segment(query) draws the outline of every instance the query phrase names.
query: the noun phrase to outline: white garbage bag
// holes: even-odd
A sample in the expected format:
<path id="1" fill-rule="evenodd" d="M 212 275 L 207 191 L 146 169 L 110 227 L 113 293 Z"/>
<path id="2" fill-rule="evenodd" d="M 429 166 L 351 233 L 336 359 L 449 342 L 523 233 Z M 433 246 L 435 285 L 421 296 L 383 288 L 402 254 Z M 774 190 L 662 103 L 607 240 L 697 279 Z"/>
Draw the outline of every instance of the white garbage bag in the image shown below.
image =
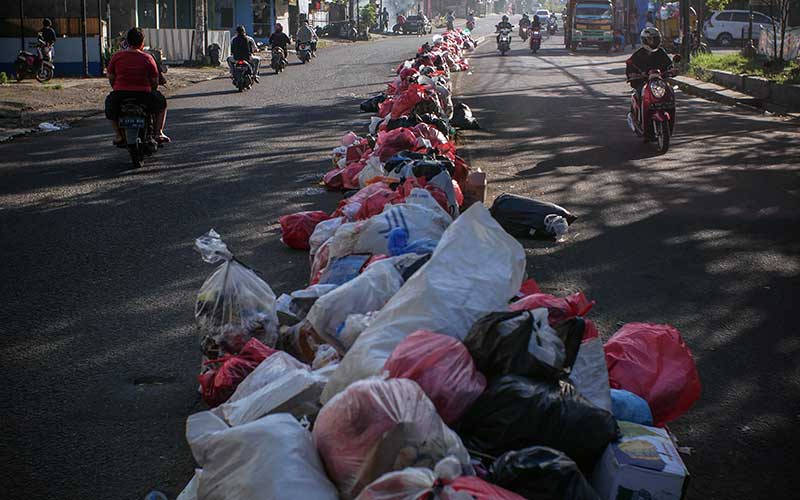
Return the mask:
<path id="1" fill-rule="evenodd" d="M 187 424 L 187 438 L 194 457 L 203 470 L 199 478 L 197 497 L 204 500 L 337 500 L 339 496 L 337 490 L 327 477 L 309 431 L 302 427 L 294 417 L 288 414 L 274 414 L 240 426 L 230 428 L 220 419 L 210 412 L 202 412 L 189 417 Z"/>
<path id="2" fill-rule="evenodd" d="M 452 221 L 451 217 L 442 209 L 427 190 L 417 188 L 413 190 L 404 203 L 387 205 L 383 212 L 364 221 L 342 224 L 329 243 L 329 259 L 357 253 L 388 254 L 388 236 L 392 229 L 403 226 L 409 233 L 408 241 L 412 242 L 421 239 L 439 240 Z"/>
<path id="3" fill-rule="evenodd" d="M 212 410 L 215 415 L 223 419 L 231 426 L 242 425 L 272 413 L 290 413 L 298 418 L 316 416 L 321 407 L 319 398 L 328 379 L 312 372 L 307 365 L 301 363 L 285 352 L 279 351 L 262 362 L 240 385 L 234 394 L 228 401 Z"/>
<path id="4" fill-rule="evenodd" d="M 332 345 L 341 353 L 345 353 L 352 344 L 348 344 L 342 341 L 337 334 L 337 330 L 350 314 L 361 314 L 381 309 L 402 286 L 404 281 L 394 262 L 402 259 L 406 256 L 400 256 L 375 262 L 368 267 L 362 274 L 340 286 L 331 292 L 319 298 L 311 308 L 306 319 L 321 338 Z"/>
<path id="5" fill-rule="evenodd" d="M 413 275 L 382 309 L 377 313 L 371 326 L 361 334 L 345 356 L 323 392 L 322 403 L 326 402 L 353 382 L 380 373 L 391 352 L 410 333 L 422 329 L 449 335 L 463 340 L 472 325 L 477 319 L 490 312 L 505 309 L 509 301 L 518 291 L 525 275 L 525 253 L 518 241 L 506 233 L 481 204 L 475 204 L 460 216 L 444 233 L 429 262 Z"/>
<path id="6" fill-rule="evenodd" d="M 376 177 L 382 177 L 386 176 L 386 172 L 378 156 L 371 156 L 367 161 L 365 166 L 358 175 L 358 179 L 360 187 L 363 188 L 367 186 L 370 180 Z"/>
<path id="7" fill-rule="evenodd" d="M 596 406 L 610 412 L 612 408 L 612 404 L 607 366 L 601 339 L 596 337 L 585 341 L 581 345 L 569 377 L 578 392 Z"/>
<path id="8" fill-rule="evenodd" d="M 322 244 L 334 235 L 336 231 L 344 222 L 344 217 L 336 217 L 319 223 L 318 223 L 309 239 L 310 251 L 310 255 L 313 261 L 313 257 Z"/>
<path id="9" fill-rule="evenodd" d="M 195 472 L 191 480 L 187 484 L 178 496 L 176 500 L 198 500 L 198 492 L 200 475 L 202 474 L 202 469 L 195 469 Z"/>

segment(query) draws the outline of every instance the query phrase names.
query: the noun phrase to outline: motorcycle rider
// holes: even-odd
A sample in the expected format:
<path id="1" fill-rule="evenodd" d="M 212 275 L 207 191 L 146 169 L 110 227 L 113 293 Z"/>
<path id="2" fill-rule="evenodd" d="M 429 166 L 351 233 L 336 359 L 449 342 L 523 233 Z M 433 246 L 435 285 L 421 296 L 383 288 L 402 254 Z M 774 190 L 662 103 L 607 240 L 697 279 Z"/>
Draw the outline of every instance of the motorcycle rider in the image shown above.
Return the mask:
<path id="1" fill-rule="evenodd" d="M 527 13 L 523 13 L 521 20 L 519 22 L 519 26 L 522 28 L 530 28 L 531 25 L 531 21 Z"/>
<path id="2" fill-rule="evenodd" d="M 288 62 L 286 58 L 287 54 L 287 47 L 291 41 L 288 35 L 285 34 L 281 23 L 276 23 L 275 28 L 275 32 L 272 33 L 268 41 L 271 48 L 278 47 L 282 49 L 283 55 L 283 62 L 286 66 Z"/>
<path id="3" fill-rule="evenodd" d="M 115 133 L 114 146 L 124 146 L 125 142 L 118 124 L 119 109 L 123 100 L 133 97 L 147 108 L 148 112 L 154 115 L 154 130 L 156 139 L 159 144 L 171 142 L 170 138 L 163 133 L 166 117 L 167 100 L 157 89 L 162 77 L 159 72 L 157 64 L 151 55 L 143 51 L 144 41 L 144 35 L 141 28 L 135 27 L 129 30 L 126 35 L 127 48 L 116 52 L 108 63 L 107 70 L 108 78 L 113 90 L 105 99 L 105 115 L 111 122 Z"/>
<path id="4" fill-rule="evenodd" d="M 640 37 L 642 45 L 638 50 L 636 50 L 626 62 L 626 75 L 632 88 L 636 90 L 638 95 L 641 96 L 641 92 L 647 80 L 647 73 L 652 70 L 660 70 L 664 72 L 672 69 L 673 63 L 666 51 L 661 46 L 661 35 L 659 30 L 654 27 L 646 27 L 641 32 Z"/>
<path id="5" fill-rule="evenodd" d="M 470 10 L 467 16 L 466 21 L 467 24 L 471 23 L 473 26 L 475 23 L 475 18 L 474 11 Z"/>
<path id="6" fill-rule="evenodd" d="M 303 43 L 308 43 L 311 48 L 311 53 L 313 57 L 316 51 L 317 39 L 316 33 L 310 27 L 307 19 L 304 18 L 295 36 L 296 44 L 296 50 L 299 50 L 300 44 Z"/>
<path id="7" fill-rule="evenodd" d="M 42 56 L 43 60 L 52 61 L 53 59 L 53 50 L 56 39 L 56 34 L 52 26 L 52 21 L 48 18 L 44 18 L 42 22 L 41 38 L 45 45 L 47 50 L 42 50 Z"/>
<path id="8" fill-rule="evenodd" d="M 496 31 L 498 34 L 495 41 L 499 44 L 500 37 L 499 32 L 504 29 L 510 30 L 509 31 L 513 29 L 513 25 L 509 21 L 508 15 L 502 15 L 501 22 L 496 25 Z"/>
<path id="9" fill-rule="evenodd" d="M 252 65 L 253 69 L 254 81 L 259 84 L 259 73 L 260 57 L 254 55 L 257 50 L 256 44 L 253 38 L 247 35 L 244 26 L 240 25 L 236 27 L 237 35 L 231 41 L 231 55 L 227 59 L 231 75 L 233 77 L 233 66 L 235 61 L 242 60 L 248 61 Z"/>
<path id="10" fill-rule="evenodd" d="M 454 29 L 455 15 L 453 10 L 448 11 L 446 18 L 447 28 L 447 30 L 453 31 Z"/>
<path id="11" fill-rule="evenodd" d="M 534 15 L 533 20 L 531 26 L 531 31 L 537 31 L 535 30 L 541 31 L 541 24 L 540 19 L 538 15 Z"/>

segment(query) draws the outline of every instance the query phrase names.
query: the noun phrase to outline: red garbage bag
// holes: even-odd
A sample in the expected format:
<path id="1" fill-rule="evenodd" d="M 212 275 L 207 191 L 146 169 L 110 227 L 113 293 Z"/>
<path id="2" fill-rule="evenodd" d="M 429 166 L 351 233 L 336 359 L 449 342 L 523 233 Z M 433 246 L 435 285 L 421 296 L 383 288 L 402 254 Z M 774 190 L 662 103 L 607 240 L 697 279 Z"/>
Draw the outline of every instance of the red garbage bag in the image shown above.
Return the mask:
<path id="1" fill-rule="evenodd" d="M 366 164 L 363 160 L 357 162 L 351 163 L 346 166 L 342 173 L 342 181 L 344 189 L 358 189 L 360 185 L 358 177 L 361 171 L 365 168 Z"/>
<path id="2" fill-rule="evenodd" d="M 464 159 L 457 155 L 456 154 L 454 161 L 455 171 L 454 169 L 453 179 L 461 185 L 465 183 L 470 172 L 470 168 Z"/>
<path id="3" fill-rule="evenodd" d="M 475 476 L 462 476 L 455 479 L 449 486 L 456 491 L 468 493 L 476 500 L 525 500 L 525 498 L 515 493 L 493 484 L 487 482 Z"/>
<path id="4" fill-rule="evenodd" d="M 369 145 L 367 141 L 362 139 L 347 148 L 345 157 L 347 164 L 360 161 L 365 153 L 369 151 Z"/>
<path id="5" fill-rule="evenodd" d="M 457 422 L 466 410 L 480 395 L 486 387 L 485 377 L 477 370 L 470 354 L 465 345 L 457 339 L 444 335 L 423 330 L 419 330 L 406 337 L 394 350 L 384 365 L 384 370 L 389 372 L 389 378 L 406 378 L 416 381 L 434 404 L 443 421 L 449 425 Z"/>
<path id="6" fill-rule="evenodd" d="M 324 212 L 320 211 L 305 211 L 283 216 L 278 219 L 281 226 L 282 241 L 291 248 L 310 250 L 309 239 L 318 223 L 328 219 L 328 215 Z"/>
<path id="7" fill-rule="evenodd" d="M 396 202 L 400 197 L 397 192 L 386 187 L 383 188 L 374 192 L 361 203 L 361 207 L 357 213 L 356 220 L 365 220 L 382 212 L 386 204 L 391 204 Z"/>
<path id="8" fill-rule="evenodd" d="M 396 95 L 393 100 L 394 103 L 392 107 L 391 114 L 392 118 L 398 118 L 409 115 L 413 110 L 416 105 L 427 97 L 425 87 L 419 84 L 413 84 L 408 86 L 403 92 Z"/>
<path id="9" fill-rule="evenodd" d="M 426 123 L 421 123 L 413 127 L 417 135 L 430 141 L 433 148 L 449 142 L 446 136 L 436 128 Z"/>
<path id="10" fill-rule="evenodd" d="M 392 112 L 394 101 L 392 97 L 387 97 L 387 99 L 382 102 L 378 105 L 379 109 L 378 115 L 380 118 L 384 118 Z M 387 96 L 391 96 L 394 92 L 387 91 Z"/>
<path id="11" fill-rule="evenodd" d="M 363 204 L 369 197 L 378 192 L 385 190 L 391 191 L 388 184 L 384 182 L 375 182 L 361 189 L 351 196 L 340 201 L 336 211 L 332 215 L 332 217 L 345 216 L 349 213 L 353 214 L 358 212 Z M 353 208 L 347 209 L 345 208 L 351 205 L 355 205 L 360 208 Z"/>
<path id="12" fill-rule="evenodd" d="M 454 180 L 452 180 L 452 183 L 454 190 L 456 198 L 456 202 L 460 208 L 463 204 L 464 202 L 464 197 L 461 189 L 458 183 Z"/>
<path id="13" fill-rule="evenodd" d="M 652 412 L 655 425 L 660 426 L 677 418 L 690 409 L 700 396 L 701 386 L 698 373 L 690 350 L 684 343 L 678 330 L 669 325 L 640 323 L 629 323 L 622 326 L 609 340 L 604 347 L 609 376 L 610 386 L 615 389 L 624 389 L 641 397 L 647 401 Z"/>
<path id="14" fill-rule="evenodd" d="M 207 405 L 213 408 L 227 401 L 241 382 L 264 360 L 277 351 L 266 346 L 255 338 L 250 338 L 238 354 L 228 355 L 218 359 L 207 361 L 205 365 L 213 365 L 222 364 L 217 368 L 212 369 L 198 376 L 202 389 L 202 396 Z"/>
<path id="15" fill-rule="evenodd" d="M 548 319 L 550 324 L 554 325 L 568 319 L 578 316 L 584 316 L 591 310 L 596 301 L 589 301 L 582 292 L 579 292 L 562 298 L 542 293 L 535 293 L 527 296 L 509 306 L 509 310 L 514 311 L 527 310 L 531 310 L 544 307 L 549 309 Z"/>
<path id="16" fill-rule="evenodd" d="M 384 132 L 379 132 L 376 144 L 375 154 L 379 155 L 380 161 L 385 162 L 393 155 L 401 151 L 413 151 L 417 149 L 417 137 L 410 128 L 400 127 L 398 128 Z"/>
<path id="17" fill-rule="evenodd" d="M 523 282 L 518 293 L 517 292 L 516 298 L 520 299 L 533 294 L 541 293 L 540 289 L 537 282 L 532 278 Z"/>
<path id="18" fill-rule="evenodd" d="M 343 186 L 342 174 L 344 169 L 338 168 L 334 168 L 325 174 L 323 178 L 323 182 L 328 190 L 341 190 Z"/>

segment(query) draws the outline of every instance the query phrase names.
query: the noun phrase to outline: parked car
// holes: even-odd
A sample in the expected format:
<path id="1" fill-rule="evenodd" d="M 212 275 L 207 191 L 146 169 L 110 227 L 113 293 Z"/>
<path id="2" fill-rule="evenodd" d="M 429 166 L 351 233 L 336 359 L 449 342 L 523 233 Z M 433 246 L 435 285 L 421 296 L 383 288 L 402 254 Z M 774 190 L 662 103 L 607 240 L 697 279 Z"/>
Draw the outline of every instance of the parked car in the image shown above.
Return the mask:
<path id="1" fill-rule="evenodd" d="M 541 23 L 543 23 L 549 18 L 550 14 L 549 10 L 544 9 L 540 9 L 536 11 L 535 12 L 534 16 L 535 15 L 539 16 L 539 19 Z"/>
<path id="2" fill-rule="evenodd" d="M 432 33 L 433 26 L 430 20 L 425 15 L 414 15 L 406 17 L 406 23 L 400 27 L 401 31 L 405 34 L 418 34 L 416 33 L 428 34 Z"/>
<path id="3" fill-rule="evenodd" d="M 714 11 L 708 20 L 704 23 L 703 32 L 708 40 L 715 41 L 720 45 L 724 46 L 728 46 L 732 44 L 734 40 L 739 40 L 748 36 L 749 24 L 749 11 L 745 10 L 724 10 L 722 11 Z M 760 35 L 760 25 L 772 25 L 772 20 L 769 16 L 753 10 L 753 39 L 758 39 Z"/>

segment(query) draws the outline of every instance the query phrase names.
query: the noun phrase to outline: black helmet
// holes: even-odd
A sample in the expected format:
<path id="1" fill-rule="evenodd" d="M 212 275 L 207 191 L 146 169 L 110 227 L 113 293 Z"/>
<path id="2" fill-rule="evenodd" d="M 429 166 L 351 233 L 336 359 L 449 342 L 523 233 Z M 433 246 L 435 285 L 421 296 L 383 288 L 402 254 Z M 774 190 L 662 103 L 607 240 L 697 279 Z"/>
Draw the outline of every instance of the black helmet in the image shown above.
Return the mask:
<path id="1" fill-rule="evenodd" d="M 540 19 L 538 15 L 534 15 L 533 20 L 538 23 Z"/>
<path id="2" fill-rule="evenodd" d="M 508 22 L 508 18 L 509 19 L 507 15 L 503 15 L 502 17 L 502 21 L 504 22 Z"/>
<path id="3" fill-rule="evenodd" d="M 646 27 L 641 31 L 640 36 L 643 47 L 647 50 L 651 52 L 656 51 L 660 47 L 661 43 L 661 36 L 660 32 L 657 28 L 653 27 Z"/>
<path id="4" fill-rule="evenodd" d="M 236 28 L 236 32 L 239 34 L 245 34 L 246 31 L 244 26 L 242 25 L 238 25 Z"/>

